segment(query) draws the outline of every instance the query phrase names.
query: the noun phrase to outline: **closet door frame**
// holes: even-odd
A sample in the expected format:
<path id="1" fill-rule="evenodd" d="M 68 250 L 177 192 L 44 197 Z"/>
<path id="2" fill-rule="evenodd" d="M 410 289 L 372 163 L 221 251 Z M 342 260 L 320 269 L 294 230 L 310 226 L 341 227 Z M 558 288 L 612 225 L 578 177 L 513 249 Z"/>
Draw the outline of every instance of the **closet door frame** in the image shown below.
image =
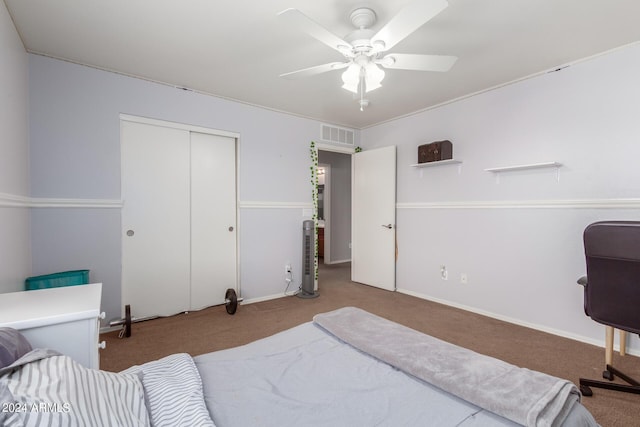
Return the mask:
<path id="1" fill-rule="evenodd" d="M 239 208 L 239 188 L 240 166 L 239 158 L 240 148 L 240 133 L 204 127 L 138 116 L 121 113 L 119 116 L 121 122 L 130 122 L 170 128 L 174 129 L 207 134 L 231 138 L 235 140 L 235 228 L 234 232 L 235 236 L 235 257 L 236 261 L 235 270 L 235 275 L 236 291 L 238 296 L 242 295 L 241 290 L 240 273 L 240 246 L 239 231 L 241 226 L 238 208 Z M 121 272 L 121 301 L 122 299 L 122 287 L 124 283 L 122 271 Z M 123 228 L 123 224 L 121 224 L 121 239 L 125 238 Z M 124 300 L 121 308 L 123 317 L 125 315 Z M 121 265 L 124 265 L 124 254 L 121 254 L 122 260 Z M 121 151 L 121 166 L 123 153 Z M 121 181 L 121 195 L 123 184 Z M 122 176 L 122 170 L 120 175 Z"/>

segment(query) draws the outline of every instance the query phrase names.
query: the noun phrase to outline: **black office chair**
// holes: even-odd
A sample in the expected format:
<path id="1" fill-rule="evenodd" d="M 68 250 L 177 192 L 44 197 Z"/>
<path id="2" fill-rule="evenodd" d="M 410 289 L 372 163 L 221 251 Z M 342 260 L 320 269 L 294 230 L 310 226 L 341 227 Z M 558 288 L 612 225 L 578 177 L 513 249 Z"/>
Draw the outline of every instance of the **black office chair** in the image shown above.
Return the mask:
<path id="1" fill-rule="evenodd" d="M 624 354 L 625 336 L 622 331 L 627 331 L 640 334 L 640 222 L 630 221 L 604 221 L 591 224 L 583 231 L 587 276 L 579 279 L 578 283 L 584 286 L 584 312 L 595 321 L 607 326 L 606 335 L 606 354 L 605 361 L 606 367 L 602 377 L 610 381 L 599 381 L 580 378 L 580 391 L 585 396 L 593 395 L 590 386 L 631 393 L 640 394 L 640 383 L 616 369 L 612 366 L 613 352 L 613 333 L 615 328 L 621 331 L 621 354 Z M 616 376 L 627 382 L 629 385 L 610 382 Z"/>

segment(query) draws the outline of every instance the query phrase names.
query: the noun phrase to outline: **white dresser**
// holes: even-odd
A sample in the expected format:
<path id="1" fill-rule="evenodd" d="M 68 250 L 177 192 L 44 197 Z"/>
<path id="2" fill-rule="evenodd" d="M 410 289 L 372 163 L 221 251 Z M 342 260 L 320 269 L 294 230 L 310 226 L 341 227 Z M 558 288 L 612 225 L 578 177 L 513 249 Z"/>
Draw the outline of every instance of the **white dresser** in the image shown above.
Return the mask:
<path id="1" fill-rule="evenodd" d="M 91 284 L 43 289 L 0 294 L 0 327 L 11 327 L 20 331 L 29 341 L 33 348 L 50 348 L 68 356 L 87 367 L 99 370 L 99 347 L 104 348 L 104 343 L 98 344 L 100 320 L 104 315 L 100 311 L 102 283 Z"/>

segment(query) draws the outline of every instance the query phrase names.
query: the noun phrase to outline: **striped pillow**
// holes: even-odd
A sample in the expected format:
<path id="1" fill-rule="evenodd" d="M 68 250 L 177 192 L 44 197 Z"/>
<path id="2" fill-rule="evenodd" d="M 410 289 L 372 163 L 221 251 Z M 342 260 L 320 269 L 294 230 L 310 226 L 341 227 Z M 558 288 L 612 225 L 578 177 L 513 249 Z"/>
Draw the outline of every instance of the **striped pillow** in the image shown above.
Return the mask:
<path id="1" fill-rule="evenodd" d="M 142 380 L 152 425 L 156 427 L 193 426 L 206 426 L 215 427 L 204 401 L 201 378 L 191 356 L 185 353 L 178 353 L 125 370 L 121 373 L 142 373 Z"/>
<path id="2" fill-rule="evenodd" d="M 8 426 L 149 426 L 149 418 L 145 404 L 143 387 L 138 376 L 129 374 L 120 374 L 86 368 L 67 356 L 55 355 L 23 364 L 0 378 L 0 390 L 4 389 L 3 404 L 10 416 L 5 421 Z"/>

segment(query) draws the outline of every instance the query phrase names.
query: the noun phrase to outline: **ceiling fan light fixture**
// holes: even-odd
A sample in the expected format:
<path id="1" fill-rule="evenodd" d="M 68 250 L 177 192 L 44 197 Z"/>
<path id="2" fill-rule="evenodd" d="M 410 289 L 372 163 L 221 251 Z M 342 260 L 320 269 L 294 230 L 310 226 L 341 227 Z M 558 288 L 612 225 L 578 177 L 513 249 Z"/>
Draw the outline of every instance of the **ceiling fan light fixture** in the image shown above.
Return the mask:
<path id="1" fill-rule="evenodd" d="M 358 94 L 358 87 L 360 82 L 361 68 L 359 65 L 352 63 L 342 75 L 343 84 L 342 88 L 354 93 Z"/>
<path id="2" fill-rule="evenodd" d="M 381 28 L 372 30 L 378 16 L 371 8 L 361 7 L 353 10 L 350 15 L 351 23 L 357 28 L 342 38 L 337 36 L 295 8 L 289 8 L 278 14 L 299 29 L 343 55 L 346 61 L 325 64 L 288 73 L 282 74 L 281 77 L 291 78 L 311 76 L 329 71 L 347 68 L 341 75 L 343 82 L 342 88 L 360 96 L 360 111 L 368 106 L 368 101 L 364 99 L 364 94 L 381 87 L 381 83 L 385 76 L 384 68 L 423 71 L 435 71 L 446 72 L 452 67 L 457 58 L 453 56 L 413 54 L 384 54 L 435 16 L 448 6 L 447 0 L 411 0 Z"/>
<path id="3" fill-rule="evenodd" d="M 373 62 L 369 62 L 364 66 L 365 80 L 366 88 L 366 92 L 369 92 L 378 88 L 381 87 L 381 82 L 385 76 L 385 72 L 375 64 Z"/>
<path id="4" fill-rule="evenodd" d="M 358 92 L 358 84 L 345 84 L 347 83 L 343 84 L 342 88 L 347 90 L 355 94 L 359 93 Z"/>

